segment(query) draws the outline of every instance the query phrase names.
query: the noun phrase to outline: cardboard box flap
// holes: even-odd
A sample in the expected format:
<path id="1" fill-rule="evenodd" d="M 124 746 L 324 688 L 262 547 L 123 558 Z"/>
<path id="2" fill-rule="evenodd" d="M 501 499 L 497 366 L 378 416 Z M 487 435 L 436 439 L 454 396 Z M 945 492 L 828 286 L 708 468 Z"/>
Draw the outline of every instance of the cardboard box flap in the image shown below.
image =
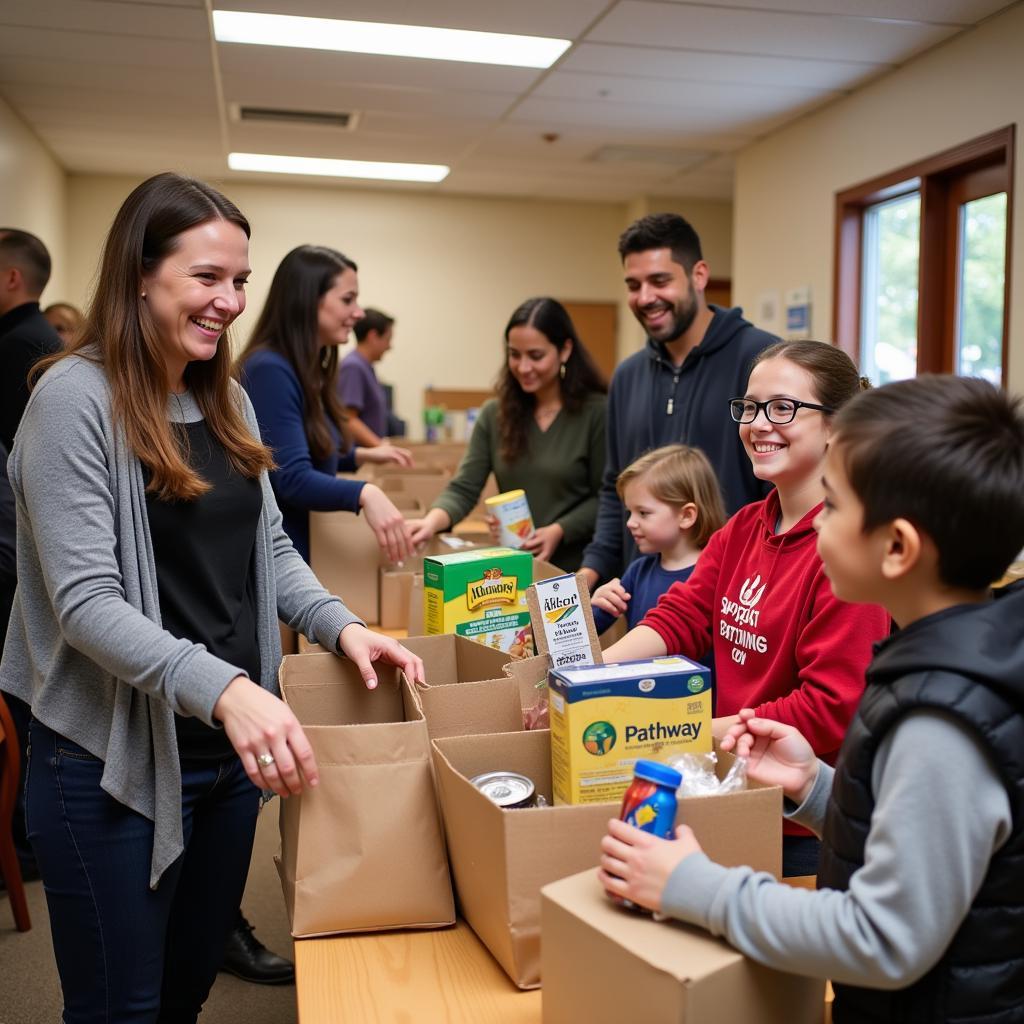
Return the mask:
<path id="1" fill-rule="evenodd" d="M 534 706 L 541 697 L 547 697 L 547 680 L 550 667 L 550 658 L 545 654 L 506 663 L 503 669 L 506 675 L 515 680 L 519 688 L 521 703 L 524 710 Z"/>
<path id="2" fill-rule="evenodd" d="M 402 641 L 404 646 L 424 660 L 427 687 L 471 681 L 496 679 L 504 675 L 503 668 L 509 657 L 504 653 L 454 634 L 444 634 L 431 636 L 412 636 Z"/>

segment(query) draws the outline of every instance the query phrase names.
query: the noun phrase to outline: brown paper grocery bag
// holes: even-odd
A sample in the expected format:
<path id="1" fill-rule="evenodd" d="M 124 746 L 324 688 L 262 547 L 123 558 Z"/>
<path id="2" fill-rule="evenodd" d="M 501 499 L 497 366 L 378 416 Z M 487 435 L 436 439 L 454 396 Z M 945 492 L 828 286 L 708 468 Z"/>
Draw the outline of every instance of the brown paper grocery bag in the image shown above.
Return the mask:
<path id="1" fill-rule="evenodd" d="M 432 779 L 426 723 L 406 679 L 389 666 L 377 666 L 380 683 L 376 690 L 368 691 L 352 663 L 329 653 L 285 657 L 280 672 L 281 694 L 298 717 L 313 748 L 320 770 L 320 786 L 280 802 L 281 853 L 277 860 L 293 936 L 304 937 L 354 931 L 445 926 L 454 922 L 455 913 L 445 848 Z"/>

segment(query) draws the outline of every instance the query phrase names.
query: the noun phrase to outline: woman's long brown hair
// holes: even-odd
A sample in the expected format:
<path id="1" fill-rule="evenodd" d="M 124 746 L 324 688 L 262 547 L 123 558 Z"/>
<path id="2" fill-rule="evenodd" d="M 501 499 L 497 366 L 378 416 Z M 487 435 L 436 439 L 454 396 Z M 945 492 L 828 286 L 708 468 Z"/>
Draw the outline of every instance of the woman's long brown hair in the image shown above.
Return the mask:
<path id="1" fill-rule="evenodd" d="M 346 269 L 357 270 L 357 264 L 336 250 L 324 246 L 302 245 L 289 252 L 282 260 L 274 274 L 263 309 L 239 362 L 243 370 L 246 359 L 256 351 L 273 350 L 287 359 L 299 380 L 303 395 L 304 430 L 312 455 L 320 461 L 338 449 L 338 442 L 332 438 L 327 421 L 331 421 L 343 437 L 345 416 L 336 392 L 338 345 L 322 346 L 319 339 L 318 322 L 319 302 Z"/>
<path id="2" fill-rule="evenodd" d="M 517 326 L 530 326 L 540 332 L 560 353 L 570 341 L 571 350 L 565 365 L 565 374 L 559 378 L 559 387 L 564 408 L 570 413 L 576 413 L 591 394 L 607 392 L 607 384 L 580 340 L 567 310 L 555 299 L 548 297 L 536 297 L 523 302 L 513 313 L 506 326 L 504 334 L 506 349 L 510 331 Z M 526 453 L 530 426 L 536 405 L 534 396 L 525 392 L 509 369 L 507 356 L 497 382 L 499 409 L 498 417 L 501 455 L 507 463 L 514 463 Z"/>
<path id="3" fill-rule="evenodd" d="M 38 363 L 32 377 L 74 354 L 101 364 L 109 382 L 114 422 L 123 429 L 127 444 L 151 474 L 147 489 L 163 500 L 192 500 L 211 488 L 190 466 L 184 454 L 181 433 L 166 418 L 170 384 L 159 338 L 142 296 L 143 282 L 176 247 L 181 233 L 217 218 L 235 224 L 249 237 L 249 223 L 233 203 L 206 183 L 165 172 L 140 184 L 126 199 L 115 218 L 105 242 L 96 290 L 87 313 L 85 325 L 69 348 Z M 222 334 L 213 359 L 188 363 L 184 378 L 196 400 L 211 433 L 223 447 L 236 472 L 251 478 L 274 465 L 269 451 L 253 435 L 243 415 L 239 389 L 231 383 L 232 358 L 228 332 Z"/>

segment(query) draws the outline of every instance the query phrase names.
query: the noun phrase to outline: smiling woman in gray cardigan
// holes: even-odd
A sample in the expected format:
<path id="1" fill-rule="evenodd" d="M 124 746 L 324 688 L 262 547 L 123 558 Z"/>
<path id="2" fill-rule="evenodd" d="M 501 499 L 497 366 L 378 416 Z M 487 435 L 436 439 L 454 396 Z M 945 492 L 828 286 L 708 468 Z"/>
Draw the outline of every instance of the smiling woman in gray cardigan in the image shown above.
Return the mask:
<path id="1" fill-rule="evenodd" d="M 164 173 L 141 184 L 124 203 L 109 234 L 89 322 L 72 351 L 49 359 L 29 401 L 8 466 L 17 505 L 19 582 L 0 670 L 0 687 L 32 705 L 29 765 L 26 781 L 28 831 L 45 886 L 65 1005 L 63 1021 L 195 1021 L 212 983 L 246 879 L 260 788 L 286 796 L 318 783 L 317 765 L 300 724 L 275 693 L 280 646 L 277 618 L 328 648 L 351 656 L 370 688 L 377 682 L 371 661 L 386 659 L 422 681 L 422 663 L 394 641 L 371 632 L 319 584 L 285 535 L 267 476 L 272 459 L 261 443 L 251 405 L 231 376 L 227 327 L 243 309 L 248 263 L 248 223 L 230 201 L 203 183 Z"/>

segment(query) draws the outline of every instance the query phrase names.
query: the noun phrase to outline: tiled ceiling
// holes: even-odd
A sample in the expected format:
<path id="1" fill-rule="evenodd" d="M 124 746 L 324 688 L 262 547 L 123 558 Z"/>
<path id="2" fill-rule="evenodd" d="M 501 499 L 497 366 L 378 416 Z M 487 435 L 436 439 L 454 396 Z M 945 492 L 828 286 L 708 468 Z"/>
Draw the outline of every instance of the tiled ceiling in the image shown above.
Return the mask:
<path id="1" fill-rule="evenodd" d="M 68 171 L 143 174 L 171 168 L 219 179 L 275 179 L 226 169 L 228 151 L 449 164 L 452 173 L 437 185 L 391 185 L 352 181 L 348 187 L 403 188 L 443 193 L 623 200 L 641 195 L 728 199 L 732 193 L 732 153 L 760 136 L 852 90 L 1012 4 L 1000 0 L 511 0 L 0 0 L 0 94 L 29 123 Z M 210 13 L 213 8 L 567 37 L 574 45 L 547 71 L 213 42 Z M 236 118 L 239 105 L 357 113 L 354 128 L 245 123 Z"/>

